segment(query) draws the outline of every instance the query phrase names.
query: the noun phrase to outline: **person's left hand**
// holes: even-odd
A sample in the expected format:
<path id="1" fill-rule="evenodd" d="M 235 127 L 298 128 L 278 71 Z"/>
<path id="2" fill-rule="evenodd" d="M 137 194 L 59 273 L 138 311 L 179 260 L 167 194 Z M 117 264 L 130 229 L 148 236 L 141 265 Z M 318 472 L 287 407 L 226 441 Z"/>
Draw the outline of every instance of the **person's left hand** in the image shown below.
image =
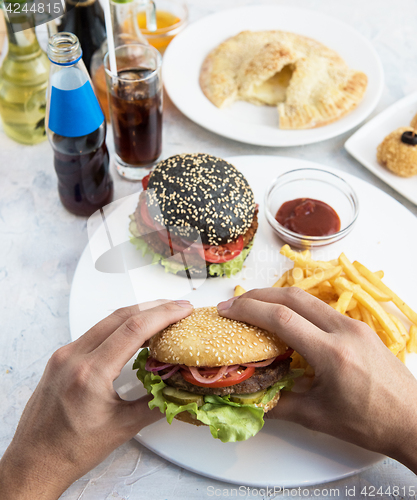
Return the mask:
<path id="1" fill-rule="evenodd" d="M 14 437 L 0 463 L 0 481 L 2 493 L 10 492 L 9 498 L 19 499 L 30 498 L 55 499 L 73 482 L 98 464 L 117 447 L 131 438 L 145 426 L 164 416 L 159 412 L 151 412 L 148 407 L 149 396 L 145 396 L 135 401 L 123 401 L 115 391 L 112 385 L 124 366 L 147 340 L 157 332 L 189 315 L 193 307 L 186 301 L 159 303 L 152 303 L 149 310 L 143 305 L 120 309 L 99 323 L 77 340 L 57 350 L 50 359 L 40 382 L 25 408 Z"/>

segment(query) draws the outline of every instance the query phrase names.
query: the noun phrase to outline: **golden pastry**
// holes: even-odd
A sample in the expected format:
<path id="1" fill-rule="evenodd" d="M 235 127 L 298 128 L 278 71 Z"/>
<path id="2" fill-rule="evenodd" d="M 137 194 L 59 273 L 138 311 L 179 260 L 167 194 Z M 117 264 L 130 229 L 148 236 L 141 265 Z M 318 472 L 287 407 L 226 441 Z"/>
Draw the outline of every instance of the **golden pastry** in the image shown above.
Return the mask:
<path id="1" fill-rule="evenodd" d="M 237 100 L 243 100 L 260 105 L 278 105 L 280 129 L 301 129 L 321 126 L 335 121 L 353 109 L 361 101 L 367 85 L 367 78 L 364 73 L 351 70 L 337 53 L 315 40 L 292 33 L 280 31 L 266 31 L 258 32 L 244 31 L 220 44 L 208 55 L 203 63 L 200 75 L 200 85 L 207 98 L 219 108 L 227 106 Z"/>
<path id="2" fill-rule="evenodd" d="M 377 159 L 379 163 L 387 168 L 392 172 L 403 177 L 410 177 L 417 174 L 417 132 L 411 127 L 401 127 L 389 134 L 377 148 Z"/>
<path id="3" fill-rule="evenodd" d="M 412 128 L 417 130 L 417 113 L 413 118 L 410 124 L 410 125 Z"/>

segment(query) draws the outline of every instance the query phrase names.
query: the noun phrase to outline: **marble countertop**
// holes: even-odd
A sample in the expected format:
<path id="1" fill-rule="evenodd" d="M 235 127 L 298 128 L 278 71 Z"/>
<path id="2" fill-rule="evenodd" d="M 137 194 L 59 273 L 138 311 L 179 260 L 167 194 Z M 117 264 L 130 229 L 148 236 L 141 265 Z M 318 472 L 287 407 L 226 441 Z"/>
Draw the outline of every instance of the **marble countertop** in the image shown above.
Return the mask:
<path id="1" fill-rule="evenodd" d="M 0 347 L 0 455 L 4 452 L 10 441 L 24 407 L 40 378 L 48 359 L 56 349 L 70 341 L 68 309 L 71 284 L 77 263 L 87 242 L 86 219 L 71 215 L 61 206 L 57 193 L 52 150 L 47 142 L 31 147 L 19 145 L 6 137 L 0 127 L 0 312 L 1 322 Z M 217 496 L 232 496 L 235 486 L 208 479 L 171 464 L 132 440 L 119 448 L 101 464 L 70 487 L 61 497 L 67 499 L 162 499 L 207 498 L 214 489 Z M 400 3 L 390 0 L 347 0 L 343 2 L 331 0 L 297 0 L 297 6 L 323 12 L 348 23 L 372 42 L 382 61 L 385 73 L 385 87 L 380 102 L 370 118 L 401 98 L 417 89 L 417 45 L 416 41 L 417 7 L 415 0 L 404 0 Z M 384 190 L 417 216 L 417 207 L 397 193 L 365 169 L 346 152 L 343 145 L 353 131 L 320 143 L 296 148 L 271 148 L 248 145 L 222 138 L 196 125 L 180 113 L 166 96 L 164 106 L 164 140 L 163 157 L 185 152 L 206 152 L 222 157 L 241 155 L 282 155 L 314 161 L 355 175 Z M 413 473 L 394 460 L 386 459 L 373 467 L 355 476 L 309 489 L 309 496 L 316 498 L 332 498 L 328 489 L 337 489 L 339 498 L 360 498 L 359 492 L 364 486 L 387 487 L 417 487 L 417 478 Z M 248 0 L 188 0 L 191 22 L 217 10 L 256 3 Z M 114 171 L 115 200 L 137 191 L 137 185 L 119 178 Z M 292 0 L 277 0 L 263 3 L 293 6 Z M 282 498 L 303 498 L 288 491 Z M 248 497 L 266 497 L 253 491 Z M 392 498 L 391 494 L 385 493 L 376 498 Z M 400 498 L 416 498 L 400 494 Z"/>

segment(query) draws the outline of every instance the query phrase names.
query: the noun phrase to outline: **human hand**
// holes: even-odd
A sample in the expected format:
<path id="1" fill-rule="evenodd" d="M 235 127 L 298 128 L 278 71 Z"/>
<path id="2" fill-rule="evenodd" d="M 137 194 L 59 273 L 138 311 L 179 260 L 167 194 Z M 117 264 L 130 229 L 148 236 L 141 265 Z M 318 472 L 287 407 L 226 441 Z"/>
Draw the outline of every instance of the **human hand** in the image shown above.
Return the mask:
<path id="1" fill-rule="evenodd" d="M 158 302 L 119 309 L 91 329 L 77 340 L 57 350 L 50 359 L 40 382 L 26 406 L 11 444 L 0 462 L 0 498 L 15 499 L 56 498 L 73 482 L 98 464 L 117 447 L 131 438 L 143 428 L 162 417 L 161 412 L 151 412 L 148 407 L 149 396 L 145 396 L 135 401 L 122 401 L 113 388 L 113 382 L 118 376 L 124 366 L 147 340 L 159 331 L 189 315 L 193 308 L 187 301 L 169 302 Z"/>
<path id="2" fill-rule="evenodd" d="M 417 381 L 409 371 L 385 346 L 378 336 L 364 323 L 344 316 L 325 303 L 296 287 L 253 290 L 239 297 L 218 305 L 219 313 L 225 317 L 246 322 L 275 333 L 291 347 L 301 354 L 315 370 L 315 376 L 310 388 L 302 393 L 282 393 L 280 402 L 274 409 L 266 414 L 266 418 L 277 418 L 296 422 L 306 427 L 329 434 L 371 450 L 386 454 L 399 460 L 417 473 L 417 460 L 415 451 L 417 447 Z"/>

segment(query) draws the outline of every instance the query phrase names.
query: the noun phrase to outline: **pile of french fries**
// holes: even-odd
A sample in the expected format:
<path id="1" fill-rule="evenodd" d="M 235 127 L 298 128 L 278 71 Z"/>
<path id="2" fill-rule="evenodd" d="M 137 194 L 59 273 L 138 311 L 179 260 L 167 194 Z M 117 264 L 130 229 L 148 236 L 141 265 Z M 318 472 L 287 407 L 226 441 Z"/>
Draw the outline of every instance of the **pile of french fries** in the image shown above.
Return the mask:
<path id="1" fill-rule="evenodd" d="M 310 250 L 298 252 L 292 250 L 289 245 L 284 245 L 279 252 L 294 262 L 293 268 L 285 272 L 272 287 L 299 287 L 325 302 L 342 314 L 364 322 L 379 336 L 384 343 L 401 361 L 405 363 L 406 352 L 417 352 L 417 314 L 387 286 L 381 281 L 384 275 L 383 271 L 372 272 L 362 264 L 356 261 L 352 263 L 343 252 L 336 260 L 324 261 L 312 260 Z M 314 371 L 299 353 L 294 352 L 291 367 L 296 368 L 305 368 L 306 375 L 313 375 Z M 400 312 L 402 319 L 384 308 L 382 304 L 393 303 Z M 235 289 L 234 296 L 242 295 L 245 291 L 239 284 Z M 408 321 L 412 324 L 407 328 Z"/>

